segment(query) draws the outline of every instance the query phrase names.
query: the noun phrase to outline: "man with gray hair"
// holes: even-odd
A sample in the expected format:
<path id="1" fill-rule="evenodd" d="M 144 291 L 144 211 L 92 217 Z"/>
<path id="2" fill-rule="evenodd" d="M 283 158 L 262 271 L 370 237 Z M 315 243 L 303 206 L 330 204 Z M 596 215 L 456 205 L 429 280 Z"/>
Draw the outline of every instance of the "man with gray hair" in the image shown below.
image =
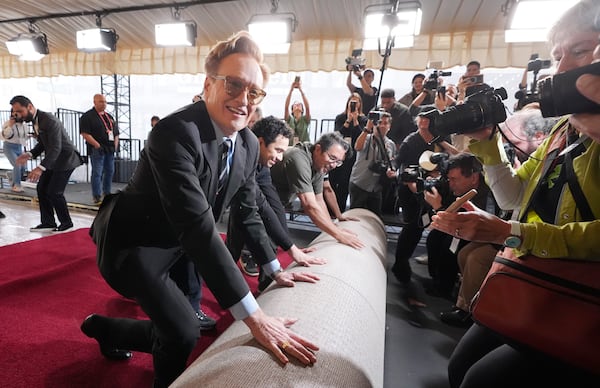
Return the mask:
<path id="1" fill-rule="evenodd" d="M 323 231 L 329 234 L 341 243 L 345 244 L 357 249 L 364 247 L 364 243 L 353 232 L 339 227 L 332 221 L 323 196 L 323 186 L 324 176 L 330 171 L 342 165 L 351 146 L 336 132 L 323 134 L 316 144 L 304 143 L 299 143 L 284 152 L 283 161 L 274 165 L 271 169 L 271 175 L 273 183 L 283 204 L 288 206 L 293 200 L 297 196 L 305 213 L 309 216 L 312 222 Z M 338 216 L 338 221 L 351 220 L 351 217 Z"/>

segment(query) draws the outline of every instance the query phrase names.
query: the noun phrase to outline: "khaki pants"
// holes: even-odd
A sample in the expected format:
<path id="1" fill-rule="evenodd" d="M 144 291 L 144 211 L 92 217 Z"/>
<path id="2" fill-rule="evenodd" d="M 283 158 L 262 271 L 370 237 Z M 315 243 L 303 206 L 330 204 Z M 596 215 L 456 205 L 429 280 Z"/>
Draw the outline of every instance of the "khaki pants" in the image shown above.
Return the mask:
<path id="1" fill-rule="evenodd" d="M 470 242 L 458 252 L 457 258 L 460 271 L 462 274 L 462 282 L 458 294 L 456 306 L 465 311 L 469 311 L 469 307 L 472 299 L 479 289 L 489 270 L 494 259 L 498 252 L 497 248 L 488 243 Z"/>

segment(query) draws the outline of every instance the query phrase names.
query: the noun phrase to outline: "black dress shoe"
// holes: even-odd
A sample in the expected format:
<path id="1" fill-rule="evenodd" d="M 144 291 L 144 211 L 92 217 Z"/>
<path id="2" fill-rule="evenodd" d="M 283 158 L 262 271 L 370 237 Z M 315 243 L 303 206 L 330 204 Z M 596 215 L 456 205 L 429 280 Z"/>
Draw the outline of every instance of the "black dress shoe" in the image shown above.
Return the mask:
<path id="1" fill-rule="evenodd" d="M 212 318 L 208 316 L 201 310 L 200 310 L 196 312 L 196 315 L 199 321 L 200 325 L 200 329 L 201 331 L 205 331 L 214 330 L 216 326 L 216 321 Z"/>
<path id="2" fill-rule="evenodd" d="M 130 359 L 133 355 L 131 351 L 119 349 L 109 346 L 99 339 L 99 332 L 101 331 L 98 320 L 99 316 L 95 314 L 92 314 L 85 318 L 85 319 L 81 325 L 80 329 L 88 337 L 96 339 L 99 345 L 101 353 L 105 358 L 112 360 L 126 360 Z"/>
<path id="3" fill-rule="evenodd" d="M 470 313 L 459 308 L 456 308 L 450 311 L 440 313 L 440 317 L 441 321 L 451 326 L 458 327 L 469 327 L 473 322 Z"/>
<path id="4" fill-rule="evenodd" d="M 73 227 L 74 226 L 73 223 L 63 224 L 65 223 L 61 224 L 52 231 L 53 232 L 63 232 Z"/>

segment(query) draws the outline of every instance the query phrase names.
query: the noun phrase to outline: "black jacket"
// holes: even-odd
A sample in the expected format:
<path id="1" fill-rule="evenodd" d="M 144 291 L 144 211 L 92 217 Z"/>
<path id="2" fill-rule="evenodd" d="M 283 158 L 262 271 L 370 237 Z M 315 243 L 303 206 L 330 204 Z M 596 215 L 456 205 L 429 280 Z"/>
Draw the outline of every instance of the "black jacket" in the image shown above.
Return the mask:
<path id="1" fill-rule="evenodd" d="M 180 246 L 192 261 L 223 308 L 228 308 L 242 299 L 249 291 L 247 284 L 220 236 L 214 222 L 220 215 L 221 209 L 212 209 L 215 202 L 218 180 L 218 144 L 214 129 L 203 101 L 185 107 L 161 120 L 153 129 L 130 182 L 123 192 L 105 200 L 95 220 L 91 233 L 98 246 L 98 264 L 101 272 L 108 282 L 114 276 L 121 276 L 122 250 L 143 246 L 170 248 Z M 258 161 L 258 141 L 252 132 L 246 128 L 239 132 L 236 140 L 235 151 L 223 206 L 225 208 L 235 194 L 239 198 L 241 216 L 251 236 L 257 241 L 268 261 L 276 259 L 263 225 L 257 212 L 255 172 Z"/>

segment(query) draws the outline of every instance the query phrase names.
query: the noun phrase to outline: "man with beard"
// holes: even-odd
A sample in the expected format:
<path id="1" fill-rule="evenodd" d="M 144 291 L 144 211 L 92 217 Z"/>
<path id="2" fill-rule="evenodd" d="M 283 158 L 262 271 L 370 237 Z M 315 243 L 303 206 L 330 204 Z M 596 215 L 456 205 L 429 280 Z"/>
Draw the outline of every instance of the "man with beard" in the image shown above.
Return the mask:
<path id="1" fill-rule="evenodd" d="M 324 176 L 330 171 L 342 165 L 350 146 L 337 132 L 323 134 L 316 144 L 300 143 L 284 152 L 283 161 L 274 165 L 271 169 L 271 176 L 275 187 L 283 204 L 290 205 L 296 195 L 300 201 L 303 209 L 318 228 L 329 234 L 341 243 L 360 249 L 365 245 L 355 233 L 337 226 L 331 219 L 323 195 L 323 184 Z M 340 220 L 348 220 L 352 218 L 343 218 Z"/>
<path id="2" fill-rule="evenodd" d="M 27 97 L 19 95 L 12 98 L 10 102 L 14 114 L 17 118 L 21 118 L 26 122 L 32 122 L 36 138 L 38 142 L 35 147 L 19 156 L 16 160 L 16 164 L 25 165 L 27 160 L 35 158 L 44 153 L 43 159 L 29 174 L 27 180 L 37 183 L 37 194 L 39 201 L 41 223 L 29 230 L 36 232 L 60 232 L 70 229 L 73 225 L 64 195 L 65 188 L 71 175 L 75 168 L 81 165 L 81 160 L 62 123 L 52 114 L 38 110 Z M 60 223 L 57 227 L 55 219 L 55 212 Z"/>

